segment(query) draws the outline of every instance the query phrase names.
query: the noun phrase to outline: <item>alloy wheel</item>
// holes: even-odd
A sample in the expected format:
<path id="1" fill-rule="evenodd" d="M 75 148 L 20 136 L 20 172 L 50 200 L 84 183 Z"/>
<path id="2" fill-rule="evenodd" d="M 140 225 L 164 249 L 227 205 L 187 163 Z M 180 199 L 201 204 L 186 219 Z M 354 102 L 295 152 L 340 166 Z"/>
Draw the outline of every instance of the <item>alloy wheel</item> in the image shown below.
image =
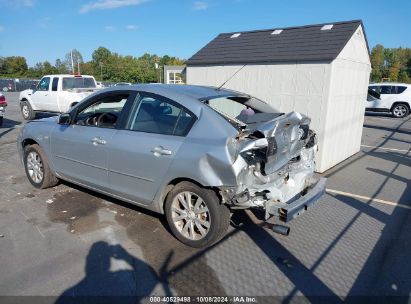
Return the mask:
<path id="1" fill-rule="evenodd" d="M 210 212 L 204 200 L 198 195 L 189 191 L 178 193 L 172 202 L 172 219 L 175 226 L 181 235 L 190 240 L 199 240 L 205 237 L 209 232 L 211 224 Z"/>
<path id="2" fill-rule="evenodd" d="M 22 110 L 22 111 L 24 118 L 30 117 L 29 116 L 29 109 L 27 105 L 23 105 Z"/>
<path id="3" fill-rule="evenodd" d="M 393 114 L 397 117 L 401 117 L 405 116 L 405 115 L 407 111 L 406 107 L 402 105 L 398 105 L 396 106 L 395 106 L 393 110 Z"/>
<path id="4" fill-rule="evenodd" d="M 42 182 L 44 175 L 44 170 L 42 161 L 38 153 L 34 151 L 31 151 L 28 155 L 26 161 L 27 170 L 32 181 L 38 184 Z"/>

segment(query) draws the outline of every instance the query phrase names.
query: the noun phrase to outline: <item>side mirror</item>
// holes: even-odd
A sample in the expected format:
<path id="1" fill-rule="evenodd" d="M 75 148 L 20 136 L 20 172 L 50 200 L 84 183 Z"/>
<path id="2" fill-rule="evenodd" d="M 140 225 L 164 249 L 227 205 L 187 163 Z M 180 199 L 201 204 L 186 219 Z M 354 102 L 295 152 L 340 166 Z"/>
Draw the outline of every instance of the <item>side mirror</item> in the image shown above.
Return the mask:
<path id="1" fill-rule="evenodd" d="M 31 84 L 30 87 L 31 90 L 36 91 L 37 89 L 37 88 L 36 84 Z"/>
<path id="2" fill-rule="evenodd" d="M 58 124 L 63 125 L 69 125 L 71 122 L 71 118 L 70 114 L 66 113 L 65 114 L 61 114 L 58 118 Z"/>

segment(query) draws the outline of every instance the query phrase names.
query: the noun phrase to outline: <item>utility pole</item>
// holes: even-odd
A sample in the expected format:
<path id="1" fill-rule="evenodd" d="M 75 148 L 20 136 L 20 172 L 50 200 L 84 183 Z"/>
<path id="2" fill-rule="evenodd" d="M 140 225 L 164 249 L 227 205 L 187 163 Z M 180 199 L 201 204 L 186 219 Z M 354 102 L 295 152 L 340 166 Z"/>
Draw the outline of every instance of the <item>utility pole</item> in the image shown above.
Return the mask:
<path id="1" fill-rule="evenodd" d="M 80 68 L 80 63 L 78 59 L 77 63 L 78 67 L 78 75 L 81 75 Z"/>
<path id="2" fill-rule="evenodd" d="M 73 53 L 71 49 L 71 58 L 72 70 L 73 76 L 75 73 L 74 68 Z"/>

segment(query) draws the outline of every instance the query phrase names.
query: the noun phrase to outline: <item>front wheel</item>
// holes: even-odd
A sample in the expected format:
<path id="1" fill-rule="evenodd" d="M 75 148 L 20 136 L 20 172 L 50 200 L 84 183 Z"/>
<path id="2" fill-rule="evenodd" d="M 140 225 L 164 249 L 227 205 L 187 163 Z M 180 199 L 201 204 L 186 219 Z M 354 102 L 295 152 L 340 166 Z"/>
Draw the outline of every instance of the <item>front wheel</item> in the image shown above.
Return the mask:
<path id="1" fill-rule="evenodd" d="M 202 188 L 190 182 L 181 182 L 174 187 L 170 192 L 167 197 L 165 205 L 165 211 L 168 223 L 172 232 L 178 240 L 187 245 L 196 248 L 209 246 L 221 239 L 224 235 L 229 225 L 230 217 L 230 212 L 228 208 L 222 204 L 214 191 Z"/>
<path id="2" fill-rule="evenodd" d="M 407 105 L 402 103 L 400 103 L 395 105 L 394 105 L 392 109 L 392 115 L 397 118 L 401 118 L 406 117 L 409 113 L 409 109 Z"/>
<path id="3" fill-rule="evenodd" d="M 43 189 L 55 186 L 58 182 L 58 180 L 49 167 L 47 159 L 42 149 L 38 145 L 34 144 L 25 147 L 24 152 L 24 163 L 26 174 L 30 182 L 34 187 Z"/>
<path id="4" fill-rule="evenodd" d="M 28 101 L 23 101 L 21 104 L 21 111 L 22 115 L 25 120 L 31 120 L 35 118 L 36 114 L 33 110 L 31 106 Z"/>

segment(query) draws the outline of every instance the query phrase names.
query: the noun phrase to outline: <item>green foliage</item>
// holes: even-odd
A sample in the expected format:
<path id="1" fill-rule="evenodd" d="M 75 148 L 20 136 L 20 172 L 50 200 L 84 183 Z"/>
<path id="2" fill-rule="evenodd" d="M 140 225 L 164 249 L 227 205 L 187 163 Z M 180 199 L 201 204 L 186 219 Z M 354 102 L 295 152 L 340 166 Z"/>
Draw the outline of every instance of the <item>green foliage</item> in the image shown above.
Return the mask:
<path id="1" fill-rule="evenodd" d="M 112 52 L 108 49 L 104 47 L 100 47 L 92 53 L 92 61 L 84 62 L 82 54 L 76 49 L 72 50 L 74 70 L 77 74 L 79 66 L 81 74 L 92 75 L 97 79 L 112 82 L 120 82 L 143 83 L 158 82 L 162 78 L 161 73 L 163 72 L 161 67 L 165 65 L 184 65 L 184 60 L 166 55 L 162 57 L 156 55 L 146 53 L 139 57 L 129 56 L 123 56 Z M 65 55 L 63 60 L 57 59 L 54 65 L 47 61 L 38 63 L 33 67 L 28 68 L 26 61 L 24 57 L 10 57 L 0 58 L 0 75 L 7 77 L 18 77 L 39 78 L 47 74 L 59 74 L 72 73 L 71 51 Z M 155 63 L 159 63 L 160 69 L 155 69 Z"/>
<path id="2" fill-rule="evenodd" d="M 388 81 L 395 82 L 400 82 L 411 83 L 411 48 L 385 48 L 381 45 L 376 45 L 371 52 L 371 66 L 372 64 L 371 81 L 374 82 Z"/>

